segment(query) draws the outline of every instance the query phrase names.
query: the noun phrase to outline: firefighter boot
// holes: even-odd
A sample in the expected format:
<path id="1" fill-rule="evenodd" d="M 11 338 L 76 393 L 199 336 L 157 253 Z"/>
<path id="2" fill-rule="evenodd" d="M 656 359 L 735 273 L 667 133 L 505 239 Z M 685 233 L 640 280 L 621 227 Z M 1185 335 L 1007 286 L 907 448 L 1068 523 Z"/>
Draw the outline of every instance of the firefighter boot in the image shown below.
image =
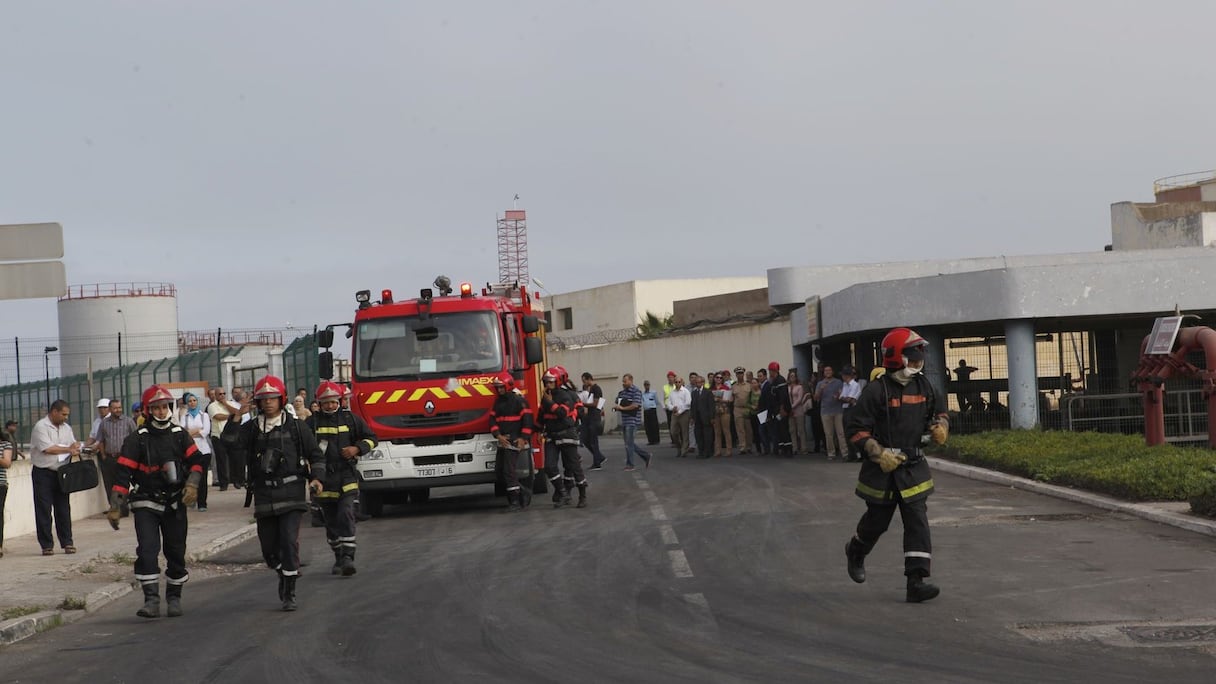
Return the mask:
<path id="1" fill-rule="evenodd" d="M 570 506 L 572 503 L 572 493 L 575 487 L 574 478 L 563 478 L 563 486 L 564 484 L 562 503 L 563 506 Z"/>
<path id="2" fill-rule="evenodd" d="M 147 618 L 155 618 L 159 617 L 160 607 L 159 586 L 157 582 L 149 582 L 141 584 L 144 596 L 144 604 L 137 612 L 137 616 Z"/>
<path id="3" fill-rule="evenodd" d="M 520 512 L 522 509 L 520 505 L 520 495 L 516 492 L 508 492 L 507 496 L 508 502 L 508 507 L 502 512 L 509 513 Z"/>
<path id="4" fill-rule="evenodd" d="M 918 603 L 930 600 L 939 595 L 940 589 L 935 585 L 924 582 L 924 578 L 919 575 L 911 575 L 907 577 L 907 586 L 906 601 L 910 603 Z"/>
<path id="5" fill-rule="evenodd" d="M 529 484 L 528 486 L 522 487 L 519 493 L 520 497 L 519 501 L 521 511 L 526 509 L 530 506 L 532 497 L 532 492 Z"/>
<path id="6" fill-rule="evenodd" d="M 865 554 L 859 541 L 854 536 L 846 545 L 845 551 L 847 560 L 847 569 L 849 577 L 856 583 L 864 583 L 866 579 L 866 575 L 864 565 Z"/>
<path id="7" fill-rule="evenodd" d="M 282 611 L 295 611 L 297 608 L 295 592 L 297 579 L 297 576 L 283 576 L 282 607 Z"/>
<path id="8" fill-rule="evenodd" d="M 354 562 L 354 551 L 347 551 L 343 553 L 340 562 L 341 575 L 345 577 L 353 576 L 357 571 Z"/>
<path id="9" fill-rule="evenodd" d="M 167 584 L 165 595 L 167 603 L 167 617 L 178 617 L 184 615 L 181 604 L 182 584 Z"/>
<path id="10" fill-rule="evenodd" d="M 333 546 L 332 548 L 335 558 L 335 562 L 331 570 L 331 575 L 338 575 L 342 573 L 342 554 L 339 546 Z"/>
<path id="11" fill-rule="evenodd" d="M 281 570 L 276 570 L 278 577 L 278 596 L 280 601 L 284 601 L 286 582 L 286 578 L 283 574 Z"/>
<path id="12" fill-rule="evenodd" d="M 564 493 L 562 481 L 560 479 L 551 481 L 554 487 L 554 491 L 552 496 L 553 506 L 555 508 L 561 508 L 564 500 L 568 500 L 568 497 Z"/>
<path id="13" fill-rule="evenodd" d="M 576 507 L 579 508 L 583 508 L 587 507 L 587 497 L 586 499 L 587 486 L 586 484 L 578 485 L 579 497 Z"/>

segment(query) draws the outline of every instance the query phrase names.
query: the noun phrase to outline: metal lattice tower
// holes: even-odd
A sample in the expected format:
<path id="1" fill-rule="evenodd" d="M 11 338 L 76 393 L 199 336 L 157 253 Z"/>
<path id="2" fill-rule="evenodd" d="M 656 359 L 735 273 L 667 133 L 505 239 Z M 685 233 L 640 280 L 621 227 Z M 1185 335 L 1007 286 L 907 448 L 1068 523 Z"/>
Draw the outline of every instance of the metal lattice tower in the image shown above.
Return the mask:
<path id="1" fill-rule="evenodd" d="M 513 209 L 506 211 L 504 217 L 497 220 L 499 282 L 510 284 L 515 283 L 524 284 L 529 282 L 526 210 Z"/>

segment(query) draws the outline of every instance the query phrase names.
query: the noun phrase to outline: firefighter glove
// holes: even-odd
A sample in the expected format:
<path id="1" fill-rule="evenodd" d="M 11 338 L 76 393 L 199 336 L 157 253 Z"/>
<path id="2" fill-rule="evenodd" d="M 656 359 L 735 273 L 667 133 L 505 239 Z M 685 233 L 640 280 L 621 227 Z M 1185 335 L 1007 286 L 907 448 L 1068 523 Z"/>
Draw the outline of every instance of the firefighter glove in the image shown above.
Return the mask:
<path id="1" fill-rule="evenodd" d="M 940 417 L 933 422 L 929 428 L 930 440 L 937 445 L 942 445 L 947 441 L 949 433 L 949 425 L 948 420 L 944 417 Z"/>
<path id="2" fill-rule="evenodd" d="M 866 441 L 863 446 L 863 450 L 867 457 L 874 462 L 878 462 L 883 452 L 883 446 L 876 440 L 871 438 Z"/>
<path id="3" fill-rule="evenodd" d="M 193 505 L 197 502 L 199 485 L 201 481 L 202 473 L 193 470 L 187 478 L 182 497 L 182 503 L 188 506 Z"/>
<path id="4" fill-rule="evenodd" d="M 878 462 L 883 472 L 889 473 L 895 470 L 906 460 L 906 456 L 902 453 L 891 449 L 884 449 L 879 456 Z"/>
<path id="5" fill-rule="evenodd" d="M 113 530 L 119 530 L 119 520 L 121 517 L 121 509 L 125 502 L 125 497 L 117 492 L 111 492 L 109 499 L 110 507 L 106 515 L 108 521 Z"/>

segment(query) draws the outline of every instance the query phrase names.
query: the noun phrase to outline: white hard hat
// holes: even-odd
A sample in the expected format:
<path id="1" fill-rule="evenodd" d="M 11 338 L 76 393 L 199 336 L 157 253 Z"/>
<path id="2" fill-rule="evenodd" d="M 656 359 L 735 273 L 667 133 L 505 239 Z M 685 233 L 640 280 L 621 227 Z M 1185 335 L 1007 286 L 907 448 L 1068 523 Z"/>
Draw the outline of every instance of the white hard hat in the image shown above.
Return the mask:
<path id="1" fill-rule="evenodd" d="M 104 398 L 99 400 L 97 404 L 97 408 L 108 408 L 111 400 L 107 398 Z"/>

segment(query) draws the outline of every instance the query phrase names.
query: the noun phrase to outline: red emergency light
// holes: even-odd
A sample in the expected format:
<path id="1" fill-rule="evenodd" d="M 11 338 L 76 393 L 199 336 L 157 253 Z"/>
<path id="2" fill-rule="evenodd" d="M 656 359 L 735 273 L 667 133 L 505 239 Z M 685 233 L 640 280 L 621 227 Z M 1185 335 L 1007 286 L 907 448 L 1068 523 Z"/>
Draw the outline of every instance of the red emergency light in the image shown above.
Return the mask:
<path id="1" fill-rule="evenodd" d="M 391 289 L 383 289 L 381 293 L 381 304 L 389 304 L 393 303 L 393 298 Z"/>
<path id="2" fill-rule="evenodd" d="M 460 289 L 461 297 L 472 297 L 472 287 L 471 283 L 465 282 L 460 283 Z"/>

